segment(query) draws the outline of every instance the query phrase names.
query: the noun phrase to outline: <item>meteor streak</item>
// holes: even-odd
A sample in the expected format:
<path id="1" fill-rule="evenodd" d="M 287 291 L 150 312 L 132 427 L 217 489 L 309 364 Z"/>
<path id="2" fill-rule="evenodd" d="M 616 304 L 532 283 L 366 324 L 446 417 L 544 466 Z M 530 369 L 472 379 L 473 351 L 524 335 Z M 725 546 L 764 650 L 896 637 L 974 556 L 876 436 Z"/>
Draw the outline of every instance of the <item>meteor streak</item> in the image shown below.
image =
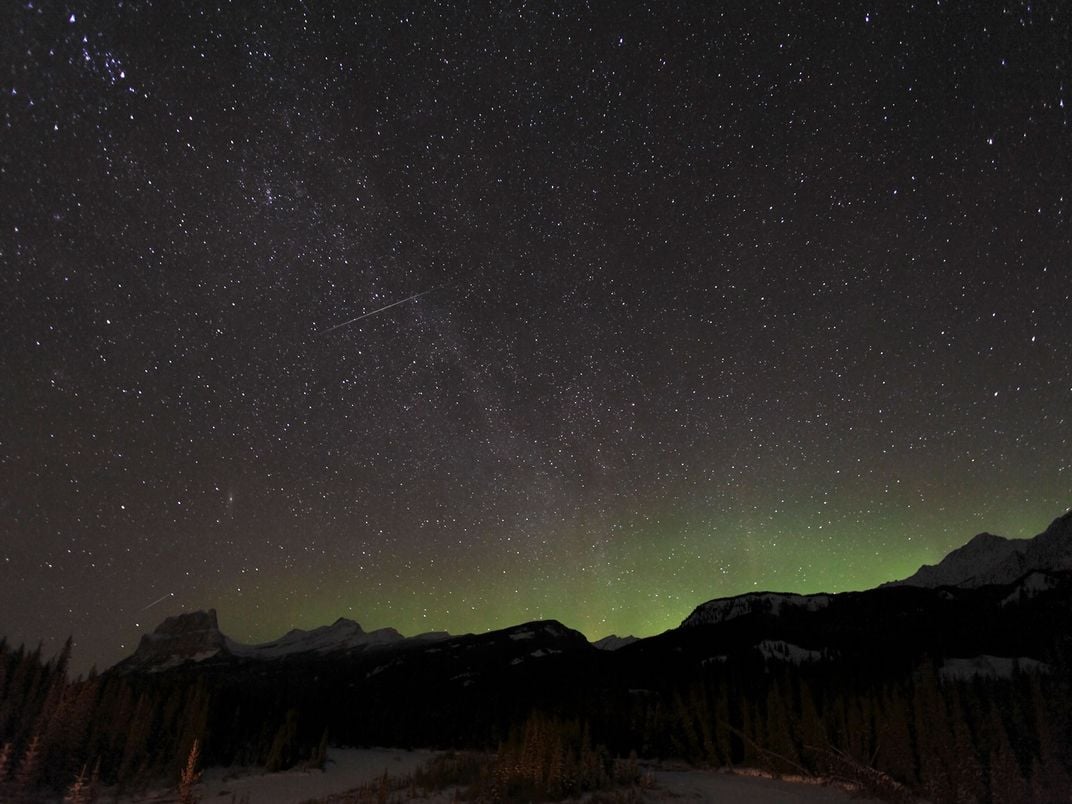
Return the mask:
<path id="1" fill-rule="evenodd" d="M 439 285 L 430 289 L 384 306 L 351 319 L 324 329 L 316 334 L 323 335 L 348 325 L 372 316 L 394 307 L 417 299 L 434 291 L 439 289 Z"/>
<path id="2" fill-rule="evenodd" d="M 160 603 L 166 599 L 170 597 L 174 597 L 174 592 L 168 593 L 162 596 L 158 599 L 152 602 L 138 611 L 144 611 Z"/>

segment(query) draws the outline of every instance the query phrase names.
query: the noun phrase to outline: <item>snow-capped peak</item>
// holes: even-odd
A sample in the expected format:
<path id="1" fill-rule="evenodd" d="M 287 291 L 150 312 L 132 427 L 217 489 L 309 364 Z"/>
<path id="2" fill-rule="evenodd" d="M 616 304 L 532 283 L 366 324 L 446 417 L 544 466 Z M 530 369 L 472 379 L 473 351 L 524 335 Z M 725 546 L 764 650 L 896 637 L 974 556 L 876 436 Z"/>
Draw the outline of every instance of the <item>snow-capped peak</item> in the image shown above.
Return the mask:
<path id="1" fill-rule="evenodd" d="M 934 588 L 941 586 L 977 587 L 986 585 L 1011 583 L 1033 570 L 1053 571 L 1072 568 L 1072 510 L 1055 520 L 1042 534 L 1030 539 L 1010 539 L 982 532 L 966 544 L 952 551 L 936 565 L 924 565 L 914 574 L 906 579 L 885 584 L 889 586 L 909 585 Z"/>
<path id="2" fill-rule="evenodd" d="M 399 641 L 405 638 L 393 628 L 386 628 L 366 633 L 357 622 L 340 617 L 334 624 L 309 630 L 293 629 L 279 639 L 271 642 L 247 646 L 233 641 L 229 646 L 232 654 L 253 658 L 273 658 L 302 653 L 326 653 L 374 645 L 381 645 Z"/>

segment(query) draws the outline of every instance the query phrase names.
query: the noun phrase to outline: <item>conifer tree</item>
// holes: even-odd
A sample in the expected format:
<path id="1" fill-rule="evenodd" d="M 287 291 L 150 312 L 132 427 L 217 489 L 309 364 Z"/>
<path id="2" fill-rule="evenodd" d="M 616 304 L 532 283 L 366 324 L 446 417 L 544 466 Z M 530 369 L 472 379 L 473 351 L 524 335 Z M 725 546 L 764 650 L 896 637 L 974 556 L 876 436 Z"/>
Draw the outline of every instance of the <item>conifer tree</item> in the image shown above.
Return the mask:
<path id="1" fill-rule="evenodd" d="M 863 696 L 851 696 L 846 695 L 844 699 L 845 703 L 845 730 L 841 736 L 841 745 L 847 751 L 849 755 L 861 761 L 866 761 L 871 754 L 872 737 L 873 737 L 870 721 L 870 702 L 868 698 Z"/>
<path id="2" fill-rule="evenodd" d="M 799 740 L 803 754 L 809 761 L 811 769 L 815 770 L 815 762 L 811 760 L 816 756 L 816 752 L 828 746 L 829 740 L 821 716 L 817 707 L 810 683 L 805 682 L 801 684 L 800 697 L 800 715 L 797 728 Z"/>
<path id="3" fill-rule="evenodd" d="M 52 672 L 55 678 L 62 682 L 66 682 L 72 652 L 73 636 L 68 636 L 60 652 L 53 663 Z"/>
<path id="4" fill-rule="evenodd" d="M 6 697 L 6 690 L 9 672 L 8 665 L 9 657 L 6 648 L 0 651 L 0 735 L 6 734 L 6 721 L 3 713 L 5 709 L 4 704 Z"/>
<path id="5" fill-rule="evenodd" d="M 31 739 L 23 755 L 15 774 L 15 786 L 17 791 L 25 797 L 36 785 L 40 773 L 41 745 L 39 736 L 35 734 Z"/>
<path id="6" fill-rule="evenodd" d="M 83 765 L 78 775 L 69 788 L 64 798 L 64 804 L 87 804 L 89 797 L 89 783 L 86 766 Z"/>
<path id="7" fill-rule="evenodd" d="M 178 735 L 177 746 L 182 749 L 193 740 L 198 738 L 207 733 L 208 729 L 210 704 L 208 692 L 203 681 L 199 681 L 192 689 L 186 691 L 181 700 L 183 702 L 174 718 L 175 726 L 171 732 Z"/>
<path id="8" fill-rule="evenodd" d="M 15 742 L 19 742 L 27 737 L 28 726 L 24 726 L 25 720 L 24 714 L 29 708 L 31 701 L 31 691 L 35 684 L 35 675 L 39 667 L 39 654 L 26 653 L 25 646 L 21 645 L 18 649 L 10 655 L 10 671 L 4 696 L 0 703 L 0 726 L 5 734 Z M 35 709 L 30 715 L 35 716 Z"/>
<path id="9" fill-rule="evenodd" d="M 96 801 L 101 782 L 101 760 L 99 756 L 95 758 L 90 776 L 88 796 L 90 802 Z"/>
<path id="10" fill-rule="evenodd" d="M 997 804 L 1004 802 L 1023 801 L 1028 799 L 1028 790 L 1020 767 L 1008 738 L 1007 732 L 996 710 L 992 712 L 990 730 L 993 741 L 993 747 L 990 752 L 988 766 L 988 785 L 991 801 Z"/>
<path id="11" fill-rule="evenodd" d="M 1058 800 L 1072 788 L 1072 779 L 1062 760 L 1062 753 L 1067 750 L 1055 734 L 1050 706 L 1042 689 L 1042 681 L 1037 675 L 1031 678 L 1031 699 L 1035 732 L 1037 736 L 1038 753 L 1037 758 L 1033 764 L 1031 783 L 1035 798 L 1040 801 Z"/>
<path id="12" fill-rule="evenodd" d="M 562 791 L 565 784 L 566 774 L 566 758 L 565 747 L 562 740 L 558 740 L 553 747 L 549 762 L 548 772 L 549 790 L 553 793 L 558 793 Z"/>
<path id="13" fill-rule="evenodd" d="M 676 727 L 671 731 L 671 738 L 674 744 L 675 753 L 688 759 L 696 759 L 701 752 L 702 740 L 697 732 L 692 705 L 687 704 L 680 693 L 675 693 L 673 697 L 674 707 L 674 719 Z"/>
<path id="14" fill-rule="evenodd" d="M 148 744 L 152 727 L 153 713 L 153 704 L 148 694 L 143 692 L 139 699 L 132 718 L 126 726 L 126 739 L 123 745 L 123 752 L 118 775 L 120 781 L 129 781 L 143 769 L 148 758 Z"/>
<path id="15" fill-rule="evenodd" d="M 63 736 L 65 749 L 73 756 L 80 756 L 84 754 L 91 727 L 94 708 L 96 704 L 100 688 L 99 678 L 93 677 L 79 684 L 72 702 Z"/>
<path id="16" fill-rule="evenodd" d="M 180 774 L 180 779 L 178 788 L 180 804 L 194 804 L 198 800 L 194 792 L 194 788 L 201 778 L 201 772 L 198 768 L 200 757 L 200 745 L 198 739 L 194 739 L 184 767 Z"/>
<path id="17" fill-rule="evenodd" d="M 920 781 L 926 794 L 932 799 L 939 801 L 955 800 L 955 782 L 951 775 L 954 759 L 951 755 L 953 737 L 939 685 L 937 670 L 929 660 L 921 668 L 913 693 L 913 719 L 917 727 L 917 743 Z"/>
<path id="18" fill-rule="evenodd" d="M 270 771 L 276 771 L 290 767 L 294 760 L 293 754 L 297 737 L 298 713 L 296 709 L 289 709 L 286 715 L 285 721 L 279 728 L 274 737 L 265 762 L 266 769 Z"/>
<path id="19" fill-rule="evenodd" d="M 790 731 L 789 715 L 780 685 L 772 683 L 768 689 L 766 704 L 766 724 L 763 748 L 768 752 L 767 763 L 777 765 L 774 769 L 782 772 L 799 769 L 799 758 Z"/>
<path id="20" fill-rule="evenodd" d="M 38 731 L 43 735 L 42 744 L 42 763 L 45 778 L 57 788 L 70 778 L 72 770 L 72 751 L 67 738 L 67 730 L 70 724 L 74 693 L 63 681 L 54 680 L 53 689 L 49 694 L 47 703 L 38 719 Z"/>
<path id="21" fill-rule="evenodd" d="M 725 686 L 721 686 L 718 692 L 714 710 L 714 738 L 715 756 L 711 761 L 721 766 L 728 766 L 732 764 L 731 749 L 731 734 L 729 726 L 730 720 L 728 695 Z"/>
<path id="22" fill-rule="evenodd" d="M 882 715 L 883 727 L 878 736 L 878 752 L 876 756 L 883 770 L 900 783 L 913 786 L 918 780 L 914 746 L 909 722 L 908 701 L 901 690 L 895 690 L 885 696 L 882 706 Z"/>
<path id="23" fill-rule="evenodd" d="M 959 694 L 954 692 L 951 703 L 951 724 L 953 733 L 952 756 L 952 773 L 959 801 L 982 801 L 985 796 L 984 774 L 973 737 L 969 727 L 968 714 Z"/>
<path id="24" fill-rule="evenodd" d="M 758 749 L 759 741 L 763 739 L 763 731 L 764 725 L 761 713 L 751 697 L 744 697 L 741 702 L 742 716 L 741 732 L 743 736 L 743 765 L 748 766 L 755 766 L 761 763 L 762 759 Z"/>
<path id="25" fill-rule="evenodd" d="M 328 739 L 328 730 L 324 729 L 320 742 L 310 760 L 310 767 L 318 769 L 324 769 L 327 757 Z"/>

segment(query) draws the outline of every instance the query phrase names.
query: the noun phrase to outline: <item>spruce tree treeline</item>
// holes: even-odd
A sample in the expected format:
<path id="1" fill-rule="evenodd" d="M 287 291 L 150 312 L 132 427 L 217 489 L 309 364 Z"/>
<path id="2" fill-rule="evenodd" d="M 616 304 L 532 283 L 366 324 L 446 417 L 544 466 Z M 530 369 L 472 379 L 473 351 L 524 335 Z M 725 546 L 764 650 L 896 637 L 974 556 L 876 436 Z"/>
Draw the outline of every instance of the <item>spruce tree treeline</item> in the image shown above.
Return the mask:
<path id="1" fill-rule="evenodd" d="M 492 749 L 505 745 L 524 773 L 503 778 L 552 793 L 596 788 L 611 756 L 679 757 L 703 766 L 763 766 L 772 770 L 846 777 L 887 794 L 908 789 L 937 801 L 1050 801 L 1072 789 L 1072 689 L 1068 645 L 1055 648 L 1049 673 L 1015 672 L 1010 679 L 977 677 L 962 681 L 941 675 L 936 662 L 925 659 L 908 670 L 881 674 L 833 661 L 800 665 L 766 661 L 758 655 L 637 677 L 616 679 L 604 667 L 609 658 L 548 657 L 532 667 L 492 673 L 475 685 L 441 677 L 443 668 L 415 662 L 411 672 L 371 674 L 350 663 L 290 664 L 271 673 L 252 667 L 191 667 L 161 674 L 108 674 L 68 680 L 70 640 L 58 657 L 45 661 L 40 651 L 0 645 L 0 795 L 13 799 L 38 786 L 64 792 L 79 778 L 128 786 L 151 778 L 177 780 L 196 742 L 204 765 L 259 765 L 279 769 L 322 760 L 326 743 Z"/>

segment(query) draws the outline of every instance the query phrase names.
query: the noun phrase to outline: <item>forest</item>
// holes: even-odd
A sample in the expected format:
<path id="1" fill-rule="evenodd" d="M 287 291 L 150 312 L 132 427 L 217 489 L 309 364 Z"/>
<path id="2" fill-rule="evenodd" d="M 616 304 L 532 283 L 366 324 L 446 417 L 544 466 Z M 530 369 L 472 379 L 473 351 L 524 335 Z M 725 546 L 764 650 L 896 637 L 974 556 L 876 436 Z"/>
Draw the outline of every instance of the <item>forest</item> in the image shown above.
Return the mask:
<path id="1" fill-rule="evenodd" d="M 1053 647 L 1047 672 L 1014 671 L 1011 678 L 952 678 L 926 657 L 907 672 L 898 667 L 883 675 L 852 664 L 795 665 L 768 661 L 754 652 L 730 660 L 666 666 L 666 672 L 611 673 L 613 657 L 583 652 L 546 657 L 536 668 L 493 671 L 478 683 L 434 682 L 417 672 L 364 675 L 360 662 L 291 663 L 273 672 L 250 666 L 187 667 L 160 674 L 94 673 L 69 679 L 70 639 L 58 656 L 45 660 L 40 649 L 0 645 L 0 799 L 29 801 L 45 789 L 74 802 L 90 801 L 97 790 L 132 791 L 151 781 L 180 779 L 194 749 L 206 765 L 259 765 L 271 770 L 323 762 L 327 746 L 395 745 L 491 751 L 525 769 L 509 786 L 485 792 L 486 799 L 508 799 L 522 779 L 528 794 L 551 800 L 601 786 L 622 774 L 622 757 L 677 758 L 705 767 L 752 767 L 846 779 L 885 799 L 992 802 L 1057 800 L 1072 787 L 1072 652 L 1066 643 Z"/>

